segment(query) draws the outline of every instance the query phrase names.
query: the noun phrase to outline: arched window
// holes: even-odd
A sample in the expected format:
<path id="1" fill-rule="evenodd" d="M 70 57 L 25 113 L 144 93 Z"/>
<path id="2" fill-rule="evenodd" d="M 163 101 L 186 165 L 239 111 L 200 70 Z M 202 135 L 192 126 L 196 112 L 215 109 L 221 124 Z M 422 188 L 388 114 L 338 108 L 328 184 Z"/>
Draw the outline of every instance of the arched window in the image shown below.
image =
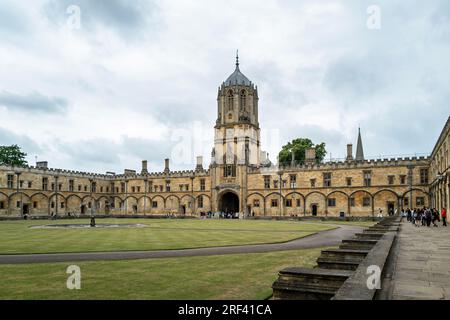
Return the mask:
<path id="1" fill-rule="evenodd" d="M 245 110 L 246 104 L 246 92 L 243 90 L 242 89 L 240 96 L 240 106 L 241 110 Z"/>
<path id="2" fill-rule="evenodd" d="M 199 195 L 197 199 L 198 207 L 199 208 L 203 208 L 203 196 L 201 195 L 200 196 Z"/>
<path id="3" fill-rule="evenodd" d="M 228 93 L 228 109 L 229 111 L 233 110 L 234 98 L 232 90 L 231 89 Z"/>

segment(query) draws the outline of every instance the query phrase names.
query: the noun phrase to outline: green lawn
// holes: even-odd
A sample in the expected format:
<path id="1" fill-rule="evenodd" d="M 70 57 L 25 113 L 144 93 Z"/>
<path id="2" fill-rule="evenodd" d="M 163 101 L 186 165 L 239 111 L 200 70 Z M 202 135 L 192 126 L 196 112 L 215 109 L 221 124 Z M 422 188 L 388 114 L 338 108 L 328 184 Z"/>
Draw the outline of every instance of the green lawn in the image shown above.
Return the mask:
<path id="1" fill-rule="evenodd" d="M 139 223 L 149 225 L 145 228 L 124 228 L 52 229 L 29 229 L 30 226 L 50 224 L 83 223 L 88 224 L 89 220 L 28 221 L 0 221 L 0 254 L 23 253 L 81 252 L 135 250 L 151 250 L 193 248 L 219 246 L 282 242 L 305 236 L 317 232 L 330 229 L 334 227 L 318 223 L 307 223 L 291 221 L 220 220 L 206 220 L 188 219 L 184 220 L 170 219 L 97 219 L 97 223 Z"/>
<path id="2" fill-rule="evenodd" d="M 0 299 L 171 299 L 264 299 L 272 294 L 271 286 L 281 268 L 291 266 L 314 267 L 321 249 L 309 249 L 268 253 L 239 254 L 215 256 L 171 258 L 142 260 L 91 262 L 80 262 L 76 263 L 81 269 L 81 290 L 69 290 L 66 286 L 67 277 L 66 270 L 70 263 L 35 264 L 15 265 L 0 265 Z"/>

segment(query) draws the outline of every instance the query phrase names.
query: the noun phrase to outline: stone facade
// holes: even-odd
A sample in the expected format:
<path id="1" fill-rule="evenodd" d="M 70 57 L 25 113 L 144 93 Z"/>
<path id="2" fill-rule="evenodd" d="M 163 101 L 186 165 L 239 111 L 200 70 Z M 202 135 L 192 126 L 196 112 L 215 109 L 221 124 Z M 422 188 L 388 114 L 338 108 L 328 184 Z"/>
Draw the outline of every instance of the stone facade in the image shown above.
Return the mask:
<path id="1" fill-rule="evenodd" d="M 332 216 L 368 216 L 409 207 L 419 207 L 433 205 L 440 208 L 449 204 L 449 187 L 448 154 L 450 125 L 448 121 L 430 157 L 368 160 L 363 159 L 361 136 L 358 136 L 359 157 L 352 157 L 352 145 L 347 145 L 347 161 L 320 163 L 309 161 L 301 165 L 294 162 L 284 167 L 273 166 L 264 159 L 265 153 L 260 150 L 260 129 L 258 119 L 258 88 L 241 73 L 238 60 L 234 73 L 219 87 L 217 102 L 217 118 L 215 126 L 215 137 L 210 167 L 204 170 L 201 157 L 194 171 L 170 171 L 168 158 L 163 172 L 148 173 L 147 161 L 143 161 L 141 173 L 126 169 L 124 174 L 96 174 L 47 168 L 45 163 L 24 168 L 0 166 L 0 216 L 19 216 L 24 213 L 32 215 L 82 215 L 99 214 L 122 215 L 159 215 L 163 214 L 194 215 L 209 211 L 239 212 L 256 216 L 301 216 L 305 215 Z"/>
<path id="2" fill-rule="evenodd" d="M 430 169 L 430 196 L 432 205 L 439 208 L 446 207 L 448 212 L 448 206 L 450 202 L 450 172 L 449 168 L 450 164 L 449 159 L 450 135 L 450 117 L 449 117 L 431 154 Z"/>

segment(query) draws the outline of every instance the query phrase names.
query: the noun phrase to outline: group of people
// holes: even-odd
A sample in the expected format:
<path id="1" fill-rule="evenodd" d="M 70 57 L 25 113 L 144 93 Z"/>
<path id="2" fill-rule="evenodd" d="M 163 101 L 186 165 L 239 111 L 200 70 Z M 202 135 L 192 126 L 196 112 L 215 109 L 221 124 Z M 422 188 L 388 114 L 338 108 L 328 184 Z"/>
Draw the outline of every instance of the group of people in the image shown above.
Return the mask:
<path id="1" fill-rule="evenodd" d="M 434 227 L 438 227 L 438 222 L 442 221 L 442 226 L 447 226 L 447 215 L 446 208 L 442 208 L 441 213 L 435 208 L 429 208 L 425 207 L 418 209 L 407 209 L 403 212 L 403 216 L 406 216 L 408 221 L 415 225 L 416 227 L 425 226 L 430 227 L 432 224 Z"/>

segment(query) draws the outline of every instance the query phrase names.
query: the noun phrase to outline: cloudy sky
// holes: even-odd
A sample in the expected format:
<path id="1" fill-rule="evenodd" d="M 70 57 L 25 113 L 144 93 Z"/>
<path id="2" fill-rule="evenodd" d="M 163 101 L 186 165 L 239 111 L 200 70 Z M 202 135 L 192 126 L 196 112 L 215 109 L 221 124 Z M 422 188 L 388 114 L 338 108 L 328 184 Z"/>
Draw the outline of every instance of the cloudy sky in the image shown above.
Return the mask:
<path id="1" fill-rule="evenodd" d="M 275 159 L 281 145 L 296 137 L 308 137 L 317 143 L 324 141 L 332 158 L 344 157 L 347 142 L 356 144 L 357 129 L 361 126 L 366 157 L 430 153 L 450 113 L 450 1 L 415 1 L 397 0 L 375 1 L 353 0 L 332 1 L 182 0 L 13 0 L 0 0 L 0 145 L 19 144 L 28 154 L 28 162 L 34 166 L 35 159 L 48 161 L 51 167 L 97 172 L 113 171 L 120 172 L 125 168 L 140 170 L 140 160 L 148 158 L 150 171 L 162 170 L 165 157 L 175 158 L 182 149 L 183 156 L 173 160 L 172 169 L 190 169 L 194 167 L 195 155 L 202 153 L 209 164 L 216 113 L 217 87 L 233 72 L 235 51 L 239 49 L 242 72 L 258 86 L 263 148 Z M 368 7 L 378 5 L 380 14 Z"/>

